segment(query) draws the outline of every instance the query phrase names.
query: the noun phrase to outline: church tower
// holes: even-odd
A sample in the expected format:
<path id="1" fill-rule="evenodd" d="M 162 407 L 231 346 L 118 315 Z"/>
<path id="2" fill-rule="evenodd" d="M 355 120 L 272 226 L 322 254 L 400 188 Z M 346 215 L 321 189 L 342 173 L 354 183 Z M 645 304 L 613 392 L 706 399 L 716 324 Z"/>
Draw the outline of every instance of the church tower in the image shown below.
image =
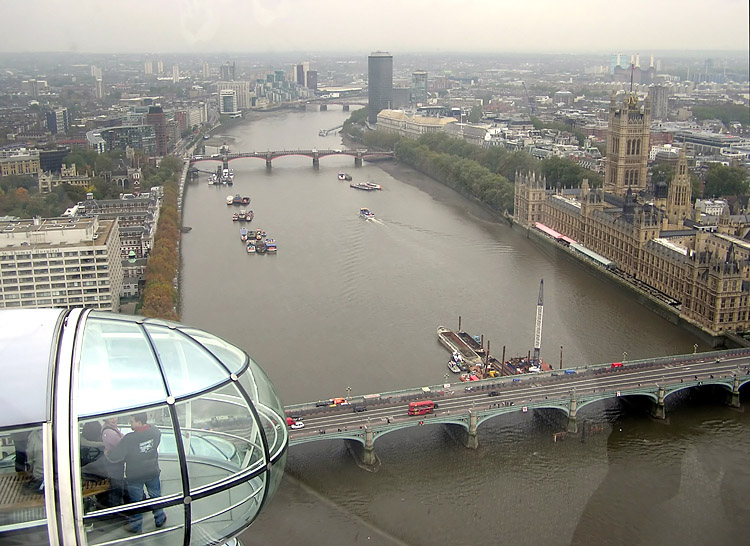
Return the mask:
<path id="1" fill-rule="evenodd" d="M 685 152 L 683 147 L 680 152 L 675 174 L 669 185 L 666 206 L 666 214 L 668 222 L 670 226 L 682 227 L 683 221 L 691 216 L 691 206 L 692 190 Z"/>
<path id="2" fill-rule="evenodd" d="M 605 191 L 623 197 L 630 189 L 634 194 L 646 189 L 647 177 L 647 166 L 649 149 L 650 111 L 650 104 L 647 99 L 642 110 L 635 94 L 631 91 L 621 104 L 617 104 L 613 94 L 610 102 L 607 144 L 607 157 L 604 187 Z"/>

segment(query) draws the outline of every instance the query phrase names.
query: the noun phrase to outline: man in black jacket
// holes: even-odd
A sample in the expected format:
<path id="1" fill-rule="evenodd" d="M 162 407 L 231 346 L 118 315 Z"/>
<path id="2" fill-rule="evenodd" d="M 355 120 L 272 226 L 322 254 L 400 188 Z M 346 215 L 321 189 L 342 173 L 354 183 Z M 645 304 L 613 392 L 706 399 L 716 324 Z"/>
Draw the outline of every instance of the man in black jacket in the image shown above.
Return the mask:
<path id="1" fill-rule="evenodd" d="M 138 502 L 145 499 L 144 492 L 144 486 L 148 493 L 148 498 L 161 497 L 160 470 L 157 451 L 160 441 L 161 433 L 157 428 L 147 423 L 147 414 L 143 412 L 131 416 L 129 421 L 132 432 L 125 435 L 119 443 L 107 456 L 110 461 L 115 462 L 125 461 L 125 476 L 130 502 Z M 142 512 L 128 515 L 129 524 L 125 527 L 129 532 L 140 533 L 142 526 Z M 163 509 L 154 509 L 153 513 L 156 527 L 160 528 L 164 525 L 167 519 Z"/>

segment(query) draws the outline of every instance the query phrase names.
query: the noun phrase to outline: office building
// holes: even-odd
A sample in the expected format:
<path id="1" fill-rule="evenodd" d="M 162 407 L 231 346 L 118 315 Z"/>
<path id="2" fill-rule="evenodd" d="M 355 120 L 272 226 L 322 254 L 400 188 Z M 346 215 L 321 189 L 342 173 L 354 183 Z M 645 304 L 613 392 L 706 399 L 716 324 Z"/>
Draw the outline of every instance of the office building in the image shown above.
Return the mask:
<path id="1" fill-rule="evenodd" d="M 235 93 L 236 101 L 237 102 L 235 111 L 244 110 L 251 107 L 251 102 L 252 94 L 250 90 L 250 82 L 246 81 L 220 81 L 222 82 L 217 82 L 216 87 L 220 95 L 222 91 L 229 90 L 233 91 Z"/>
<path id="2" fill-rule="evenodd" d="M 104 92 L 103 81 L 100 77 L 95 80 L 95 97 L 101 101 L 104 97 Z"/>
<path id="3" fill-rule="evenodd" d="M 416 71 L 412 73 L 411 98 L 411 104 L 415 106 L 426 105 L 428 97 L 427 86 L 427 72 L 423 71 Z"/>
<path id="4" fill-rule="evenodd" d="M 318 75 L 317 71 L 311 70 L 307 72 L 306 79 L 306 87 L 313 91 L 317 90 L 318 82 Z"/>
<path id="5" fill-rule="evenodd" d="M 46 114 L 47 129 L 53 134 L 63 133 L 62 134 L 67 133 L 70 127 L 70 121 L 67 108 L 58 108 Z"/>
<path id="6" fill-rule="evenodd" d="M 224 81 L 235 81 L 236 71 L 235 73 L 236 68 L 235 63 L 229 64 L 228 62 L 220 66 L 220 79 Z"/>
<path id="7" fill-rule="evenodd" d="M 625 196 L 628 191 L 638 192 L 646 189 L 648 156 L 650 149 L 649 144 L 650 122 L 650 104 L 647 100 L 642 107 L 634 93 L 628 93 L 619 105 L 614 95 L 610 99 L 607 145 L 607 159 L 604 186 L 605 191 L 621 197 Z"/>
<path id="8" fill-rule="evenodd" d="M 27 150 L 23 148 L 19 148 L 6 153 L 0 154 L 0 176 L 19 175 L 34 175 L 40 172 L 40 154 L 39 150 Z"/>
<path id="9" fill-rule="evenodd" d="M 127 125 L 103 128 L 97 131 L 99 136 L 105 141 L 105 151 L 122 150 L 129 148 L 142 150 L 146 155 L 166 155 L 158 153 L 156 126 L 151 124 L 145 125 Z"/>
<path id="10" fill-rule="evenodd" d="M 384 109 L 392 108 L 393 79 L 393 58 L 390 53 L 377 51 L 372 53 L 368 58 L 368 122 L 373 125 L 377 123 L 377 116 L 380 111 Z"/>
<path id="11" fill-rule="evenodd" d="M 175 84 L 179 82 L 180 78 L 180 74 L 179 67 L 178 65 L 173 65 L 172 72 L 172 80 Z"/>
<path id="12" fill-rule="evenodd" d="M 220 114 L 227 115 L 233 115 L 239 113 L 237 97 L 235 90 L 231 89 L 224 89 L 219 92 L 219 108 Z"/>
<path id="13" fill-rule="evenodd" d="M 203 62 L 202 67 L 202 75 L 203 79 L 208 79 L 210 76 L 210 70 L 208 62 Z"/>
<path id="14" fill-rule="evenodd" d="M 649 92 L 648 97 L 651 105 L 652 119 L 661 120 L 667 120 L 669 111 L 669 106 L 668 102 L 669 96 L 669 88 L 663 85 L 653 84 L 649 86 Z"/>
<path id="15" fill-rule="evenodd" d="M 168 151 L 166 117 L 161 107 L 162 106 L 151 106 L 146 117 L 146 122 L 154 128 L 156 143 L 156 155 L 161 156 L 167 155 Z"/>
<path id="16" fill-rule="evenodd" d="M 157 74 L 161 75 L 164 71 L 164 65 L 162 60 L 158 60 L 157 63 Z"/>
<path id="17" fill-rule="evenodd" d="M 122 276 L 120 241 L 117 221 L 101 221 L 96 218 L 58 218 L 42 219 L 36 218 L 11 222 L 0 222 L 0 308 L 79 307 L 84 305 L 96 309 L 119 311 Z"/>

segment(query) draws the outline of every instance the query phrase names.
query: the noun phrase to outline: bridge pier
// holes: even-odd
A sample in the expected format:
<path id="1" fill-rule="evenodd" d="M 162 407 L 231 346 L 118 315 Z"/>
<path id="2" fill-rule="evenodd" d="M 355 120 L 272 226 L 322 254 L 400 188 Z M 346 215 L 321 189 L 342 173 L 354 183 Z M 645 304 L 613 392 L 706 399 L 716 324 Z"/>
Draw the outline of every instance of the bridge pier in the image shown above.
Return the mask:
<path id="1" fill-rule="evenodd" d="M 363 464 L 370 466 L 374 466 L 378 461 L 377 457 L 375 453 L 374 446 L 373 435 L 372 430 L 366 427 L 365 430 L 365 442 L 362 459 Z"/>
<path id="2" fill-rule="evenodd" d="M 469 428 L 464 438 L 464 446 L 470 449 L 478 449 L 477 421 L 477 417 L 475 413 L 470 410 L 470 415 Z"/>
<path id="3" fill-rule="evenodd" d="M 312 161 L 314 169 L 319 167 L 319 153 L 314 151 Z"/>
<path id="4" fill-rule="evenodd" d="M 321 104 L 320 107 L 320 111 L 327 111 L 327 104 Z"/>
<path id="5" fill-rule="evenodd" d="M 734 408 L 738 408 L 741 406 L 740 401 L 739 382 L 739 378 L 735 374 L 733 382 L 732 390 L 728 396 L 727 404 Z"/>
<path id="6" fill-rule="evenodd" d="M 361 167 L 362 165 L 363 159 L 362 154 L 361 152 L 357 152 L 357 154 L 355 157 L 355 167 Z"/>
<path id="7" fill-rule="evenodd" d="M 665 388 L 660 386 L 658 390 L 658 401 L 654 406 L 652 410 L 652 417 L 659 419 L 666 419 L 666 414 L 664 402 L 665 392 Z"/>
<path id="8" fill-rule="evenodd" d="M 223 169 L 227 169 L 229 168 L 228 159 L 226 155 L 225 154 L 222 158 L 223 165 Z"/>
<path id="9" fill-rule="evenodd" d="M 343 104 L 342 110 L 344 111 L 348 111 L 350 110 L 349 105 L 350 104 Z"/>
<path id="10" fill-rule="evenodd" d="M 365 443 L 363 447 L 360 442 L 351 440 L 346 440 L 347 449 L 355 460 L 359 467 L 370 472 L 376 472 L 379 470 L 381 463 L 374 449 L 374 439 L 373 432 L 369 428 L 365 427 Z"/>
<path id="11" fill-rule="evenodd" d="M 272 167 L 272 158 L 271 154 L 267 154 L 266 157 L 266 166 L 267 170 L 270 170 Z"/>
<path id="12" fill-rule="evenodd" d="M 568 433 L 577 434 L 577 399 L 573 396 L 570 401 L 570 408 L 568 416 L 567 431 Z"/>

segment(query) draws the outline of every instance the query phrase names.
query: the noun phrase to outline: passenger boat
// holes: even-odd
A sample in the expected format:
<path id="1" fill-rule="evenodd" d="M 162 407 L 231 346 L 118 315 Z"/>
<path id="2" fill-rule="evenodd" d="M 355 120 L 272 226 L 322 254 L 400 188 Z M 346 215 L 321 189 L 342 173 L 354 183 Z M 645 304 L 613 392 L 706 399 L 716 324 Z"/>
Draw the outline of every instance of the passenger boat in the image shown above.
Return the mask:
<path id="1" fill-rule="evenodd" d="M 361 190 L 366 191 L 373 191 L 379 188 L 370 186 L 368 183 L 351 183 L 350 186 L 352 188 Z"/>
<path id="2" fill-rule="evenodd" d="M 245 241 L 247 240 L 247 236 L 248 230 L 244 227 L 243 226 L 240 230 L 240 235 L 241 241 Z"/>
<path id="3" fill-rule="evenodd" d="M 261 240 L 257 240 L 255 244 L 256 253 L 262 254 L 266 254 L 267 248 L 265 242 Z"/>
<path id="4" fill-rule="evenodd" d="M 228 195 L 226 199 L 227 205 L 232 205 L 234 197 L 230 195 L 229 197 Z"/>
<path id="5" fill-rule="evenodd" d="M 239 212 L 238 217 L 239 221 L 246 221 L 246 211 L 243 209 L 242 208 Z"/>
<path id="6" fill-rule="evenodd" d="M 268 238 L 265 241 L 266 251 L 270 253 L 276 253 L 277 251 L 277 245 L 274 239 Z"/>
<path id="7" fill-rule="evenodd" d="M 351 181 L 352 180 L 352 176 L 347 173 L 343 172 L 339 172 L 338 175 L 338 179 L 341 180 Z"/>
<path id="8" fill-rule="evenodd" d="M 232 218 L 233 221 L 237 221 L 239 220 L 239 216 L 237 212 L 234 212 Z"/>
<path id="9" fill-rule="evenodd" d="M 361 207 L 360 210 L 360 217 L 366 219 L 374 219 L 375 217 L 374 213 L 367 208 L 365 207 Z"/>
<path id="10" fill-rule="evenodd" d="M 238 205 L 242 204 L 242 198 L 239 194 L 235 194 L 234 198 L 233 196 L 232 204 Z"/>
<path id="11" fill-rule="evenodd" d="M 248 241 L 247 245 L 246 246 L 247 253 L 253 254 L 251 253 L 256 253 L 256 249 L 255 244 L 253 241 Z"/>
<path id="12" fill-rule="evenodd" d="M 249 204 L 249 203 L 251 200 L 252 199 L 248 196 L 244 196 L 243 198 L 242 196 L 241 203 L 244 204 Z"/>
<path id="13" fill-rule="evenodd" d="M 253 220 L 254 216 L 254 212 L 251 210 L 247 210 L 246 213 L 245 219 L 247 222 L 251 222 Z"/>

